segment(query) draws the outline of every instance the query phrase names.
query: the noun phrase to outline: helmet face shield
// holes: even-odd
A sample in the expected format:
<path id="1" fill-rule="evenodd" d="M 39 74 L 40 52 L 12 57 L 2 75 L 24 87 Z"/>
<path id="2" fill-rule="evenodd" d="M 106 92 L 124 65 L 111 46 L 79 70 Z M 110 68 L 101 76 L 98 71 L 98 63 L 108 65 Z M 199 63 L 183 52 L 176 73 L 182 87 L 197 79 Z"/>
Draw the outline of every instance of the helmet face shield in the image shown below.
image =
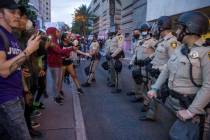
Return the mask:
<path id="1" fill-rule="evenodd" d="M 153 37 L 157 38 L 158 40 L 160 36 L 160 32 L 159 27 L 157 22 L 153 23 L 153 24 L 150 31 Z"/>

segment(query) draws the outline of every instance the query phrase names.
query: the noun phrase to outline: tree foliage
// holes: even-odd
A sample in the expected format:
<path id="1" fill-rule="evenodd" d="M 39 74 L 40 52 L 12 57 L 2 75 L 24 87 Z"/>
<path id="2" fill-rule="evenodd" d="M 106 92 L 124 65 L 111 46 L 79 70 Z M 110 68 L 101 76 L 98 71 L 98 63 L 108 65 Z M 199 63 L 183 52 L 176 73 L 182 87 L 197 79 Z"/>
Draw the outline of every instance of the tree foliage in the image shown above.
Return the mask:
<path id="1" fill-rule="evenodd" d="M 25 13 L 31 21 L 35 22 L 37 19 L 37 15 L 35 11 L 31 10 L 29 4 L 28 5 L 29 1 L 30 0 L 19 0 L 18 4 L 21 6 L 25 7 L 26 9 L 26 13 Z"/>
<path id="2" fill-rule="evenodd" d="M 85 36 L 91 31 L 88 29 L 89 21 L 90 20 L 92 19 L 90 18 L 94 18 L 93 14 L 90 12 L 86 5 L 81 5 L 79 8 L 75 9 L 73 20 L 72 27 L 72 32 L 80 34 L 84 36 Z"/>

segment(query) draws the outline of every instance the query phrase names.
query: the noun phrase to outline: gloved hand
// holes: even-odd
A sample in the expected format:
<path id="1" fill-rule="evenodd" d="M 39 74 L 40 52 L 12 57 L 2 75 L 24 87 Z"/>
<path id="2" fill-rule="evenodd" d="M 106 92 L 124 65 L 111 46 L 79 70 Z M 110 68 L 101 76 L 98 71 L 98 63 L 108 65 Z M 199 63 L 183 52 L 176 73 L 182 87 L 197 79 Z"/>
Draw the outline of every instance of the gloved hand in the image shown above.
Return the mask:
<path id="1" fill-rule="evenodd" d="M 179 110 L 176 115 L 177 115 L 177 116 L 180 120 L 185 121 L 194 117 L 196 115 L 188 110 Z"/>
<path id="2" fill-rule="evenodd" d="M 141 60 L 136 60 L 135 59 L 134 64 L 140 66 L 144 66 L 144 62 Z"/>
<path id="3" fill-rule="evenodd" d="M 145 58 L 143 61 L 144 65 L 147 65 L 153 60 L 149 57 Z"/>
<path id="4" fill-rule="evenodd" d="M 112 57 L 109 53 L 108 55 L 107 53 L 106 58 L 108 61 L 112 59 Z"/>
<path id="5" fill-rule="evenodd" d="M 129 64 L 128 67 L 129 71 L 133 66 L 133 64 Z"/>

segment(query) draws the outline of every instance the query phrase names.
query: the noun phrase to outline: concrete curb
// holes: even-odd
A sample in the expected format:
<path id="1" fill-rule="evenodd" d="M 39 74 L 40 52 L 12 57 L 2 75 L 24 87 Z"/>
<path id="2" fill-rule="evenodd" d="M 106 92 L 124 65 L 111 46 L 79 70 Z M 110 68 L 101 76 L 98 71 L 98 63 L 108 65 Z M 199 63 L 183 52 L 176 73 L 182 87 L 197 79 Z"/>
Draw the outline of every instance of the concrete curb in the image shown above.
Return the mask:
<path id="1" fill-rule="evenodd" d="M 76 136 L 76 140 L 87 140 L 87 137 L 85 128 L 84 121 L 82 113 L 81 105 L 80 104 L 80 100 L 78 94 L 75 92 L 73 92 L 73 102 L 74 112 L 75 124 Z"/>

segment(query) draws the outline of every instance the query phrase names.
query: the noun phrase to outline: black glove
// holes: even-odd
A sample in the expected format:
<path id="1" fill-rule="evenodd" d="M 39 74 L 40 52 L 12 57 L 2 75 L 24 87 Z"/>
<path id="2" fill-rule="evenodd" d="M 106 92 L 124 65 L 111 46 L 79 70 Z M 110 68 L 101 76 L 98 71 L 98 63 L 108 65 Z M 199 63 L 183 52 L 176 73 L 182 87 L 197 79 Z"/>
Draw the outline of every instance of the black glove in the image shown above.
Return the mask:
<path id="1" fill-rule="evenodd" d="M 140 66 L 144 66 L 144 62 L 141 60 L 136 60 L 135 59 L 134 64 Z"/>
<path id="2" fill-rule="evenodd" d="M 132 64 L 129 64 L 128 67 L 129 71 L 133 66 Z"/>
<path id="3" fill-rule="evenodd" d="M 109 53 L 108 55 L 107 53 L 106 58 L 108 61 L 112 59 L 112 57 Z"/>
<path id="4" fill-rule="evenodd" d="M 143 61 L 144 65 L 147 65 L 153 60 L 149 57 L 145 58 Z"/>
<path id="5" fill-rule="evenodd" d="M 161 72 L 157 69 L 152 68 L 150 71 L 151 76 L 157 78 L 158 78 L 158 77 L 160 73 Z"/>

